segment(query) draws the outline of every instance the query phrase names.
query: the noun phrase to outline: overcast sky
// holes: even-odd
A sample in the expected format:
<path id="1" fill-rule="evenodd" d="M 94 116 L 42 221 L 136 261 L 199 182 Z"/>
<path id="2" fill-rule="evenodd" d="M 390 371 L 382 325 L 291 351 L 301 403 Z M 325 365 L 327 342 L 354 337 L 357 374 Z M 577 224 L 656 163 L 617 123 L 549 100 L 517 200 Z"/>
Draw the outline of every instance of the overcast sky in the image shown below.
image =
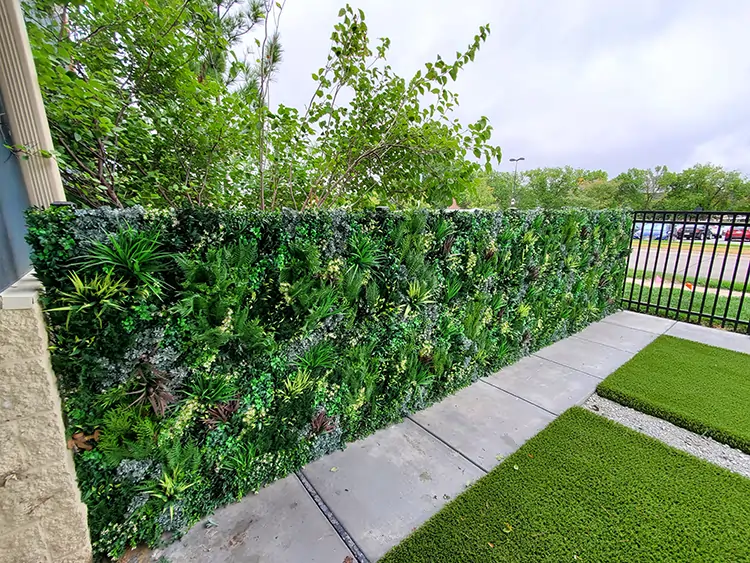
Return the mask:
<path id="1" fill-rule="evenodd" d="M 527 168 L 568 165 L 608 171 L 612 176 L 631 167 L 644 168 L 664 164 L 679 170 L 698 162 L 711 162 L 750 173 L 750 0 L 362 0 L 349 3 L 365 11 L 371 38 L 386 36 L 392 40 L 389 61 L 398 74 L 408 78 L 438 53 L 449 59 L 470 42 L 480 24 L 491 23 L 491 34 L 473 64 L 466 68 L 452 88 L 461 95 L 458 115 L 465 123 L 486 114 L 494 128 L 493 141 L 504 149 L 500 170 L 510 170 L 509 157 L 525 156 Z M 273 89 L 273 101 L 301 107 L 309 100 L 314 88 L 310 73 L 324 65 L 333 24 L 344 0 L 288 0 L 281 19 L 282 42 L 285 50 L 282 70 Z"/>

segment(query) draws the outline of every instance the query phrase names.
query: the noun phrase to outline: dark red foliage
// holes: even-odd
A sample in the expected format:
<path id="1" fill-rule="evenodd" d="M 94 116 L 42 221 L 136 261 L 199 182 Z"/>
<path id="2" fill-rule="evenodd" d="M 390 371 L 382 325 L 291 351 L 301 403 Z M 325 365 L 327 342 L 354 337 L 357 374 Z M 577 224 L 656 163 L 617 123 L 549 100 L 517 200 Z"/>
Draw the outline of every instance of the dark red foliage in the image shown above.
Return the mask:
<path id="1" fill-rule="evenodd" d="M 169 404 L 175 402 L 176 398 L 167 388 L 169 380 L 166 373 L 157 369 L 149 362 L 142 358 L 143 361 L 135 369 L 133 374 L 137 380 L 136 389 L 128 394 L 137 396 L 131 405 L 143 405 L 147 402 L 150 403 L 154 412 L 158 416 L 163 417 Z"/>
<path id="2" fill-rule="evenodd" d="M 316 415 L 314 416 L 311 422 L 311 434 L 315 436 L 335 430 L 336 427 L 334 419 L 326 415 L 325 411 L 321 411 Z"/>
<path id="3" fill-rule="evenodd" d="M 228 422 L 233 415 L 237 412 L 240 406 L 240 400 L 234 399 L 225 403 L 221 403 L 208 409 L 206 418 L 202 421 L 209 427 L 214 428 L 220 422 Z"/>

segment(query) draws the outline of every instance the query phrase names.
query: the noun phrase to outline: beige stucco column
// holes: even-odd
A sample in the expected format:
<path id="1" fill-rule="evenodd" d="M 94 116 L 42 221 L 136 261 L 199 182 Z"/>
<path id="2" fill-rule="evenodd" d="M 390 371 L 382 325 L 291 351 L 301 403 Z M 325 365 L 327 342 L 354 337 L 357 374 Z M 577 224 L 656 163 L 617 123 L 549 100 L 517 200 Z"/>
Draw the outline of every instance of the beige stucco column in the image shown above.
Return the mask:
<path id="1" fill-rule="evenodd" d="M 91 550 L 85 509 L 77 485 L 71 452 L 67 450 L 60 399 L 50 363 L 46 329 L 37 299 L 38 283 L 30 274 L 0 294 L 0 433 L 3 438 L 0 442 L 0 563 L 83 563 L 91 561 Z M 0 0 L 0 90 L 13 144 L 29 147 L 30 158 L 19 162 L 30 204 L 42 207 L 65 198 L 55 160 L 33 154 L 41 150 L 51 151 L 53 147 L 20 6 L 19 0 Z M 0 177 L 0 189 L 7 189 L 3 184 Z"/>
<path id="2" fill-rule="evenodd" d="M 66 448 L 65 433 L 55 375 L 50 366 L 46 328 L 37 300 L 40 284 L 30 275 L 0 294 L 0 433 L 3 438 L 0 442 L 0 563 L 89 563 L 92 557 L 86 512 L 77 484 L 71 451 Z"/>
<path id="3" fill-rule="evenodd" d="M 65 197 L 56 161 L 52 158 L 45 158 L 35 153 L 41 150 L 52 151 L 53 145 L 43 104 L 19 0 L 0 0 L 0 94 L 3 98 L 7 120 L 10 126 L 14 145 L 27 146 L 32 156 L 26 160 L 21 160 L 20 167 L 32 206 L 45 207 L 54 201 L 64 201 Z"/>

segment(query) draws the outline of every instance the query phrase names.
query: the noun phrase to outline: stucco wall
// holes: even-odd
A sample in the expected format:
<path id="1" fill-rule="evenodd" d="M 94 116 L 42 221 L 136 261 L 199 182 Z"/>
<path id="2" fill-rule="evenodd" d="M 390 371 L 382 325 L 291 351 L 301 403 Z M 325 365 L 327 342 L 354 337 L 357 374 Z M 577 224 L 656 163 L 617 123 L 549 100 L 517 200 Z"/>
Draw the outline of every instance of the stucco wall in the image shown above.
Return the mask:
<path id="1" fill-rule="evenodd" d="M 67 449 L 58 392 L 54 375 L 51 371 L 47 349 L 47 337 L 41 312 L 35 298 L 34 282 L 27 279 L 19 282 L 19 286 L 6 290 L 0 298 L 0 441 L 0 563 L 77 563 L 91 561 L 91 553 L 85 507 L 81 502 L 71 455 Z"/>

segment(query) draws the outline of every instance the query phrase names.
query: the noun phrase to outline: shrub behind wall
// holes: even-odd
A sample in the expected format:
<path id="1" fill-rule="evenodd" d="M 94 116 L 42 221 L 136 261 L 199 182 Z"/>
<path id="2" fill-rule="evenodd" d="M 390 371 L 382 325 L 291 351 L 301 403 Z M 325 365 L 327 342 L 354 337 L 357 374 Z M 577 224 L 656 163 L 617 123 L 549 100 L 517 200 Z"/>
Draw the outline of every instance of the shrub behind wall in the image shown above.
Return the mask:
<path id="1" fill-rule="evenodd" d="M 367 211 L 357 212 L 269 213 L 189 209 L 151 214 L 135 207 L 124 211 L 57 208 L 30 212 L 28 219 L 34 266 L 44 285 L 54 368 L 58 375 L 79 478 L 97 551 L 115 556 L 137 542 L 156 543 L 164 532 L 180 532 L 219 505 L 228 503 L 328 452 L 418 410 L 518 358 L 578 330 L 618 307 L 628 249 L 628 216 L 622 212 L 576 210 L 521 212 Z"/>

